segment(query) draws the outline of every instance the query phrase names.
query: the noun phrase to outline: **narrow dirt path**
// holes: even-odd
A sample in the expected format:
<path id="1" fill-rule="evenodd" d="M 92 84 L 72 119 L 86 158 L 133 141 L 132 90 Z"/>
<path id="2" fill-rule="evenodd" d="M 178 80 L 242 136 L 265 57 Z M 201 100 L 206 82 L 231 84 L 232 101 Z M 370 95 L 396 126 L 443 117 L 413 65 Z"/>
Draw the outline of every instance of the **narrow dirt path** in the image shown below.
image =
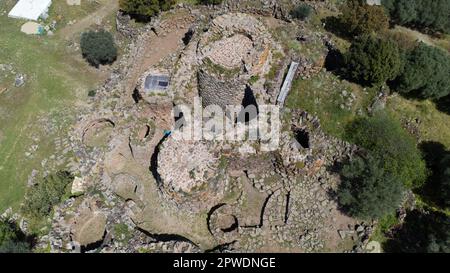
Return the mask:
<path id="1" fill-rule="evenodd" d="M 59 31 L 59 35 L 63 36 L 63 38 L 67 40 L 73 37 L 76 33 L 80 32 L 85 29 L 99 21 L 101 21 L 107 16 L 119 8 L 119 0 L 105 0 L 101 1 L 103 6 L 99 9 L 93 13 L 76 22 L 75 24 L 66 26 Z"/>

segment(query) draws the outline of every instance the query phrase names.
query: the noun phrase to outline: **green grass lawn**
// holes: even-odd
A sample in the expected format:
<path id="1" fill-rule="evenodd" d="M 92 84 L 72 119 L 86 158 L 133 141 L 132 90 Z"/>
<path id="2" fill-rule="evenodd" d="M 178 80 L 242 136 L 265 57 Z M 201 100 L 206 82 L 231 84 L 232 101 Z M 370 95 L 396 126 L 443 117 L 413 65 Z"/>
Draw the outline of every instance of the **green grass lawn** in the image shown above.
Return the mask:
<path id="1" fill-rule="evenodd" d="M 437 110 L 435 104 L 428 100 L 423 101 L 408 99 L 398 96 L 393 96 L 388 100 L 387 109 L 396 117 L 401 120 L 413 120 L 417 118 L 420 120 L 418 127 L 420 134 L 420 141 L 432 141 L 441 143 L 449 149 L 450 149 L 450 115 Z"/>
<path id="2" fill-rule="evenodd" d="M 82 1 L 82 5 L 78 6 L 68 6 L 65 0 L 59 1 L 53 1 L 49 11 L 50 18 L 47 21 L 51 22 L 53 20 L 57 21 L 57 27 L 60 28 L 67 25 L 71 21 L 75 21 L 88 15 L 97 9 L 101 7 L 102 2 L 105 2 L 109 0 L 89 1 Z"/>
<path id="3" fill-rule="evenodd" d="M 0 1 L 0 64 L 12 64 L 15 71 L 26 74 L 26 84 L 18 89 L 13 84 L 14 77 L 9 77 L 0 82 L 0 86 L 8 89 L 0 95 L 0 212 L 9 207 L 17 208 L 23 197 L 27 179 L 33 169 L 41 170 L 41 161 L 55 152 L 52 138 L 57 135 L 63 136 L 67 125 L 72 119 L 71 111 L 76 103 L 82 103 L 86 96 L 88 90 L 96 87 L 98 83 L 94 74 L 75 52 L 70 52 L 66 46 L 66 42 L 57 36 L 29 36 L 20 32 L 20 27 L 25 21 L 8 18 L 7 13 L 16 1 Z M 60 129 L 50 135 L 36 119 L 46 117 L 54 122 Z M 32 159 L 24 155 L 33 143 L 32 137 L 39 137 L 39 146 Z M 78 7 L 68 7 L 68 9 L 82 9 Z M 70 16 L 74 16 L 72 11 Z M 84 13 L 80 12 L 80 17 Z"/>

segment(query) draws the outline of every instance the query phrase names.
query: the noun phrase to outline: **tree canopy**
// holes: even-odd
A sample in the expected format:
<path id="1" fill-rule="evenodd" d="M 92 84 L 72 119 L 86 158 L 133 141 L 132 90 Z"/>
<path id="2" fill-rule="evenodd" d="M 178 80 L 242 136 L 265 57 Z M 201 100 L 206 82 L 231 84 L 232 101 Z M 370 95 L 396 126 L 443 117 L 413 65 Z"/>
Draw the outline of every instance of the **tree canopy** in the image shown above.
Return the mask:
<path id="1" fill-rule="evenodd" d="M 109 32 L 102 30 L 98 31 L 91 31 L 85 32 L 81 35 L 81 39 L 80 43 L 81 51 L 85 59 L 93 66 L 97 67 L 101 64 L 107 64 L 111 63 L 115 61 L 117 57 L 117 49 L 113 37 Z"/>
<path id="2" fill-rule="evenodd" d="M 403 25 L 410 26 L 421 29 L 429 29 L 436 32 L 441 32 L 450 33 L 450 22 L 449 18 L 450 10 L 450 1 L 446 0 L 434 0 L 430 1 L 418 0 L 382 0 L 382 3 L 389 13 L 393 21 L 398 24 Z"/>
<path id="3" fill-rule="evenodd" d="M 383 83 L 387 81 L 396 78 L 400 71 L 402 66 L 402 61 L 399 48 L 394 42 L 375 37 L 371 35 L 364 35 L 356 39 L 352 44 L 348 52 L 344 55 L 345 69 L 345 74 L 351 79 L 365 85 L 374 85 Z"/>
<path id="4" fill-rule="evenodd" d="M 427 98 L 436 99 L 444 97 L 450 94 L 450 55 L 436 47 L 429 46 L 421 42 L 415 49 L 406 54 L 404 69 L 399 76 L 394 82 L 394 86 L 400 93 L 412 95 L 427 99 Z"/>
<path id="5" fill-rule="evenodd" d="M 372 6 L 367 4 L 366 1 L 360 0 L 348 0 L 345 5 L 341 8 L 342 13 L 338 18 L 342 26 L 349 35 L 357 36 L 363 34 L 370 34 L 373 32 L 377 32 L 389 28 L 389 18 L 384 8 L 379 6 Z"/>
<path id="6" fill-rule="evenodd" d="M 299 4 L 301 5 L 297 5 L 291 12 L 291 15 L 292 17 L 300 20 L 304 20 L 308 18 L 311 15 L 312 11 L 312 7 L 306 4 Z"/>
<path id="7" fill-rule="evenodd" d="M 422 186 L 426 178 L 426 165 L 421 153 L 417 146 L 414 138 L 406 131 L 402 128 L 401 124 L 387 114 L 382 112 L 377 112 L 374 116 L 365 118 L 359 118 L 347 126 L 345 134 L 346 139 L 365 149 L 373 155 L 380 158 L 384 164 L 384 168 L 401 180 L 406 187 L 415 188 Z"/>
<path id="8" fill-rule="evenodd" d="M 403 195 L 404 188 L 402 183 L 397 177 L 393 175 L 385 169 L 384 164 L 380 158 L 374 157 L 369 155 L 365 157 L 357 157 L 344 167 L 341 173 L 342 181 L 338 190 L 338 200 L 343 209 L 352 216 L 364 219 L 376 219 L 382 217 L 387 214 L 393 213 L 400 205 Z"/>
<path id="9" fill-rule="evenodd" d="M 120 0 L 119 3 L 120 9 L 126 13 L 129 14 L 136 19 L 140 21 L 147 21 L 151 19 L 151 17 L 158 15 L 160 11 L 168 10 L 177 2 L 174 0 Z"/>

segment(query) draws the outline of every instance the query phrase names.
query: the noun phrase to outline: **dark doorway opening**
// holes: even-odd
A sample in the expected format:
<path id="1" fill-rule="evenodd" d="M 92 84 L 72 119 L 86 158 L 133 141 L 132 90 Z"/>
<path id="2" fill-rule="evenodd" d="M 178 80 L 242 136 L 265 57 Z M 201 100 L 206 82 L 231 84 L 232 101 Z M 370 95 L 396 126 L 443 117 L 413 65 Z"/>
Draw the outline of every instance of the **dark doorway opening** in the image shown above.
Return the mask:
<path id="1" fill-rule="evenodd" d="M 295 129 L 294 132 L 295 138 L 296 140 L 303 148 L 308 149 L 310 148 L 310 141 L 309 134 L 306 130 L 302 129 Z"/>

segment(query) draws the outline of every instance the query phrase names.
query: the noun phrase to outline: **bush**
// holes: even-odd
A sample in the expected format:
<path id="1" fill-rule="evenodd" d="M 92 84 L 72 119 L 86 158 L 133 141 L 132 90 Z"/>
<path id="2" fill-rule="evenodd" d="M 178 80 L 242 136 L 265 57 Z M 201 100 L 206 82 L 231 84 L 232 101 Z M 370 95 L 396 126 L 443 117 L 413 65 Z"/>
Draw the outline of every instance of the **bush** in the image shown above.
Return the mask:
<path id="1" fill-rule="evenodd" d="M 23 253 L 30 252 L 31 245 L 28 241 L 28 239 L 20 230 L 15 224 L 1 220 L 0 223 L 0 253 Z"/>
<path id="2" fill-rule="evenodd" d="M 25 201 L 22 208 L 25 213 L 32 216 L 37 217 L 48 216 L 54 206 L 61 202 L 61 198 L 62 198 L 66 191 L 66 187 L 72 182 L 74 178 L 71 174 L 67 172 L 60 171 L 55 174 L 50 175 L 46 177 L 41 181 L 37 184 L 29 188 L 26 194 Z"/>
<path id="3" fill-rule="evenodd" d="M 373 155 L 383 160 L 385 170 L 396 176 L 407 188 L 417 188 L 423 185 L 426 178 L 426 166 L 420 151 L 417 147 L 413 137 L 401 127 L 401 124 L 385 113 L 376 113 L 373 117 L 367 118 L 361 118 L 356 120 L 347 126 L 345 133 L 345 138 L 368 151 Z"/>
<path id="4" fill-rule="evenodd" d="M 170 9 L 176 2 L 175 0 L 120 0 L 119 5 L 120 9 L 131 16 L 139 21 L 148 21 L 154 16 L 158 15 L 160 11 L 165 11 Z"/>
<path id="5" fill-rule="evenodd" d="M 402 61 L 399 48 L 395 43 L 389 40 L 385 40 L 369 35 L 364 35 L 353 42 L 348 52 L 344 55 L 345 69 L 344 73 L 351 79 L 365 85 L 372 85 L 384 83 L 388 80 L 392 80 L 397 77 L 402 67 Z"/>
<path id="6" fill-rule="evenodd" d="M 390 15 L 393 21 L 394 22 L 401 25 L 409 26 L 424 30 L 430 29 L 435 32 L 441 32 L 450 33 L 450 22 L 449 18 L 450 10 L 450 1 L 446 0 L 435 0 L 431 1 L 417 0 L 382 0 L 382 3 Z"/>
<path id="7" fill-rule="evenodd" d="M 222 0 L 199 0 L 199 3 L 205 5 L 218 5 L 222 3 L 224 1 Z"/>
<path id="8" fill-rule="evenodd" d="M 338 18 L 342 28 L 344 29 L 347 34 L 351 36 L 355 36 L 363 34 L 370 34 L 373 32 L 378 32 L 387 29 L 389 26 L 389 18 L 386 13 L 383 7 L 377 6 L 373 6 L 366 4 L 366 1 L 360 0 L 348 0 L 341 10 L 342 14 Z"/>
<path id="9" fill-rule="evenodd" d="M 450 217 L 444 214 L 437 212 L 422 212 L 416 210 L 409 212 L 401 229 L 397 231 L 391 239 L 386 242 L 384 249 L 389 252 L 412 253 L 450 253 Z"/>
<path id="10" fill-rule="evenodd" d="M 312 9 L 309 5 L 305 4 L 300 4 L 291 11 L 291 15 L 292 17 L 300 20 L 304 20 L 308 18 L 311 14 L 312 13 Z"/>
<path id="11" fill-rule="evenodd" d="M 88 93 L 88 97 L 95 97 L 96 95 L 96 90 L 89 90 Z"/>
<path id="12" fill-rule="evenodd" d="M 83 56 L 91 65 L 97 67 L 101 64 L 108 64 L 112 63 L 116 60 L 117 56 L 117 49 L 114 42 L 113 36 L 107 31 L 102 30 L 100 31 L 91 31 L 83 33 L 81 37 L 80 45 Z"/>
<path id="13" fill-rule="evenodd" d="M 401 181 L 395 176 L 386 171 L 384 167 L 384 163 L 378 158 L 370 156 L 364 158 L 360 157 L 356 158 L 343 168 L 341 175 L 342 182 L 338 190 L 338 200 L 343 209 L 352 216 L 364 219 L 376 219 L 392 213 L 398 208 L 402 200 L 403 192 L 403 186 Z"/>
<path id="14" fill-rule="evenodd" d="M 401 93 L 415 96 L 426 99 L 428 98 L 437 99 L 444 97 L 450 94 L 450 58 L 449 54 L 435 47 L 429 46 L 422 43 L 413 50 L 407 53 L 403 72 L 399 76 L 393 83 L 395 89 L 396 89 Z"/>

